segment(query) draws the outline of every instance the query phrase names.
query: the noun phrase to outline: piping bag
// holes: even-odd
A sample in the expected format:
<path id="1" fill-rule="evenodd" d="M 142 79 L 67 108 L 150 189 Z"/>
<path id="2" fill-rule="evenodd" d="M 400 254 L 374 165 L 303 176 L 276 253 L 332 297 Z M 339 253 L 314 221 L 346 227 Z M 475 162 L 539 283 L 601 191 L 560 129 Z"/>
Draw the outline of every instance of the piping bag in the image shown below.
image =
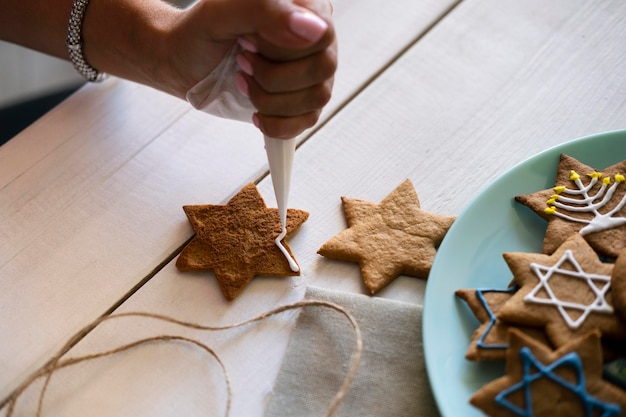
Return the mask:
<path id="1" fill-rule="evenodd" d="M 235 82 L 235 76 L 240 70 L 235 59 L 243 49 L 236 43 L 227 53 L 218 66 L 206 77 L 190 89 L 186 95 L 187 101 L 198 110 L 223 118 L 247 122 L 251 122 L 252 116 L 256 110 L 248 98 L 239 92 Z M 286 234 L 286 222 L 288 198 L 290 187 L 292 167 L 295 150 L 295 138 L 289 139 L 278 139 L 264 136 L 265 146 L 282 228 L 282 232 L 276 239 L 276 244 L 288 261 L 292 271 L 298 272 L 299 268 L 296 262 L 283 245 L 282 241 Z"/>
<path id="2" fill-rule="evenodd" d="M 299 266 L 282 243 L 282 241 L 286 235 L 286 219 L 293 161 L 295 150 L 295 138 L 287 139 L 278 139 L 269 137 L 264 134 L 265 146 L 270 169 L 270 173 L 278 207 L 282 230 L 275 242 L 288 261 L 290 267 L 293 272 L 299 272 Z"/>

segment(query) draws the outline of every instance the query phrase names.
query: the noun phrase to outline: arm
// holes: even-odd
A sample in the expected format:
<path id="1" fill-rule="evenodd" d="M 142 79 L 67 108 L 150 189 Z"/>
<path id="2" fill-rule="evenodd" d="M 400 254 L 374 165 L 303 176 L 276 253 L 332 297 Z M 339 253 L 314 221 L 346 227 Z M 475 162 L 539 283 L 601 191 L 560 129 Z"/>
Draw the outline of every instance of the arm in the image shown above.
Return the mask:
<path id="1" fill-rule="evenodd" d="M 67 60 L 67 52 L 65 46 L 65 36 L 67 29 L 67 22 L 72 4 L 72 0 L 3 0 L 0 6 L 0 39 L 24 46 L 42 52 Z"/>
<path id="2" fill-rule="evenodd" d="M 164 40 L 182 12 L 159 0 L 92 0 L 88 6 L 83 23 L 83 36 L 84 52 L 87 62 L 98 70 L 158 88 L 175 95 L 181 96 L 171 81 L 159 81 L 154 71 L 166 55 Z M 74 0 L 3 0 L 0 10 L 0 39 L 4 40 L 66 60 L 70 58 L 65 43 L 70 12 Z"/>
<path id="3" fill-rule="evenodd" d="M 235 42 L 243 38 L 250 47 L 243 57 L 249 64 L 244 78 L 250 98 L 259 111 L 255 120 L 260 129 L 273 137 L 293 137 L 315 122 L 329 98 L 336 64 L 336 42 L 331 20 L 331 7 L 328 0 L 200 0 L 187 10 L 178 9 L 160 0 L 90 0 L 83 22 L 83 52 L 88 63 L 100 71 L 153 87 L 182 98 L 190 88 L 212 71 Z M 0 38 L 64 59 L 68 57 L 65 45 L 68 19 L 73 0 L 4 0 L 0 5 Z"/>

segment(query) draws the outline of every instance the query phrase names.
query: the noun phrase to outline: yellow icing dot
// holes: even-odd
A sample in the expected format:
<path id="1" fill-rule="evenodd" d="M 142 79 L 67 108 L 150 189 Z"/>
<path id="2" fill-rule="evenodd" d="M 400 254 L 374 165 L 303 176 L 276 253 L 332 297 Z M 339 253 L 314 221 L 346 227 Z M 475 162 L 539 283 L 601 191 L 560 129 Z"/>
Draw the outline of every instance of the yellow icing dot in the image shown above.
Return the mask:
<path id="1" fill-rule="evenodd" d="M 609 185 L 611 182 L 610 177 L 605 177 L 602 182 L 605 185 Z"/>
<path id="2" fill-rule="evenodd" d="M 549 205 L 553 205 L 560 197 L 559 195 L 555 194 L 556 195 L 552 195 L 547 201 L 548 206 Z"/>
<path id="3" fill-rule="evenodd" d="M 548 207 L 544 209 L 544 212 L 547 214 L 552 214 L 556 212 L 556 207 L 552 206 L 553 207 Z"/>
<path id="4" fill-rule="evenodd" d="M 554 191 L 558 194 L 559 194 L 566 190 L 566 187 L 564 186 L 557 186 L 553 188 Z"/>
<path id="5" fill-rule="evenodd" d="M 570 180 L 574 181 L 580 179 L 580 175 L 573 170 L 571 170 L 570 173 Z"/>
<path id="6" fill-rule="evenodd" d="M 601 178 L 603 174 L 600 172 L 595 171 L 592 173 L 587 175 L 590 177 L 593 178 Z"/>
<path id="7" fill-rule="evenodd" d="M 618 182 L 624 182 L 625 180 L 625 176 L 622 174 L 616 174 L 615 176 L 615 180 Z"/>

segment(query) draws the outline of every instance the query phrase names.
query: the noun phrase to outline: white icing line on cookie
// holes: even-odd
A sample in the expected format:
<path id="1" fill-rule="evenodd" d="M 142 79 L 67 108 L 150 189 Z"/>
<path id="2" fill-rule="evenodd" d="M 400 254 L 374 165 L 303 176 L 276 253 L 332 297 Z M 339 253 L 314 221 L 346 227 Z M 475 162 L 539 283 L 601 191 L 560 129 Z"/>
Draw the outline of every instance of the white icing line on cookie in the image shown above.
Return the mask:
<path id="1" fill-rule="evenodd" d="M 599 210 L 610 203 L 618 186 L 624 183 L 624 175 L 616 174 L 612 183 L 610 177 L 602 177 L 602 173 L 596 172 L 588 175 L 593 179 L 585 187 L 576 171 L 571 171 L 570 178 L 578 189 L 571 189 L 564 187 L 555 187 L 556 194 L 549 199 L 546 213 L 552 214 L 565 220 L 588 224 L 578 231 L 583 236 L 595 232 L 599 232 L 624 225 L 626 221 L 626 217 L 612 217 L 626 206 L 626 194 L 615 207 L 606 213 L 600 213 Z M 574 217 L 574 213 L 590 213 L 594 216 L 591 220 Z M 594 196 L 590 195 L 589 192 L 601 178 L 603 183 Z M 583 196 L 583 199 L 571 198 L 565 195 Z M 566 214 L 561 211 L 569 212 L 573 215 Z"/>
<path id="2" fill-rule="evenodd" d="M 591 312 L 610 314 L 614 312 L 613 308 L 606 300 L 606 295 L 610 288 L 610 283 L 611 277 L 607 275 L 592 274 L 584 272 L 575 258 L 571 250 L 566 250 L 561 258 L 552 266 L 547 266 L 536 263 L 531 263 L 530 267 L 537 277 L 539 282 L 524 298 L 524 302 L 552 305 L 556 306 L 562 317 L 570 329 L 574 330 L 580 327 Z M 585 281 L 591 290 L 595 294 L 595 298 L 591 303 L 587 305 L 581 303 L 561 300 L 556 297 L 548 281 L 556 274 L 564 275 Z M 575 320 L 568 314 L 567 309 L 582 311 L 582 314 Z M 566 262 L 570 262 L 575 271 L 560 268 Z M 548 298 L 537 297 L 537 293 L 543 289 L 548 295 Z M 601 284 L 601 289 L 596 285 L 596 281 Z"/>
<path id="3" fill-rule="evenodd" d="M 285 246 L 283 245 L 282 240 L 287 234 L 286 228 L 283 228 L 282 231 L 276 239 L 275 242 L 278 247 L 286 258 L 289 264 L 290 268 L 293 272 L 299 272 L 299 267 L 295 260 L 287 250 Z"/>

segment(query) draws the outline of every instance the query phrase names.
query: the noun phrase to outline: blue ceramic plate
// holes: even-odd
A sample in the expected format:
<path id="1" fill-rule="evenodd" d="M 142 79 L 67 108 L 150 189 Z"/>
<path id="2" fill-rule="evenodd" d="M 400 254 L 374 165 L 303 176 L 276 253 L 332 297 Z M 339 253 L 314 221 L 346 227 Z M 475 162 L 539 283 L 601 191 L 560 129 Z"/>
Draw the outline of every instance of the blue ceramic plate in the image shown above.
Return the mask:
<path id="1" fill-rule="evenodd" d="M 457 218 L 440 247 L 431 271 L 426 290 L 423 320 L 423 340 L 427 370 L 434 395 L 443 417 L 476 417 L 484 415 L 468 403 L 469 397 L 484 384 L 501 375 L 503 371 L 503 364 L 468 362 L 464 357 L 470 338 L 478 323 L 464 304 L 454 296 L 455 289 L 464 288 L 491 287 L 504 288 L 513 277 L 501 256 L 504 251 L 540 252 L 547 223 L 529 209 L 514 201 L 514 195 L 531 193 L 553 186 L 560 153 L 566 153 L 599 170 L 626 159 L 626 130 L 599 134 L 572 141 L 545 151 L 515 166 L 480 193 Z"/>

